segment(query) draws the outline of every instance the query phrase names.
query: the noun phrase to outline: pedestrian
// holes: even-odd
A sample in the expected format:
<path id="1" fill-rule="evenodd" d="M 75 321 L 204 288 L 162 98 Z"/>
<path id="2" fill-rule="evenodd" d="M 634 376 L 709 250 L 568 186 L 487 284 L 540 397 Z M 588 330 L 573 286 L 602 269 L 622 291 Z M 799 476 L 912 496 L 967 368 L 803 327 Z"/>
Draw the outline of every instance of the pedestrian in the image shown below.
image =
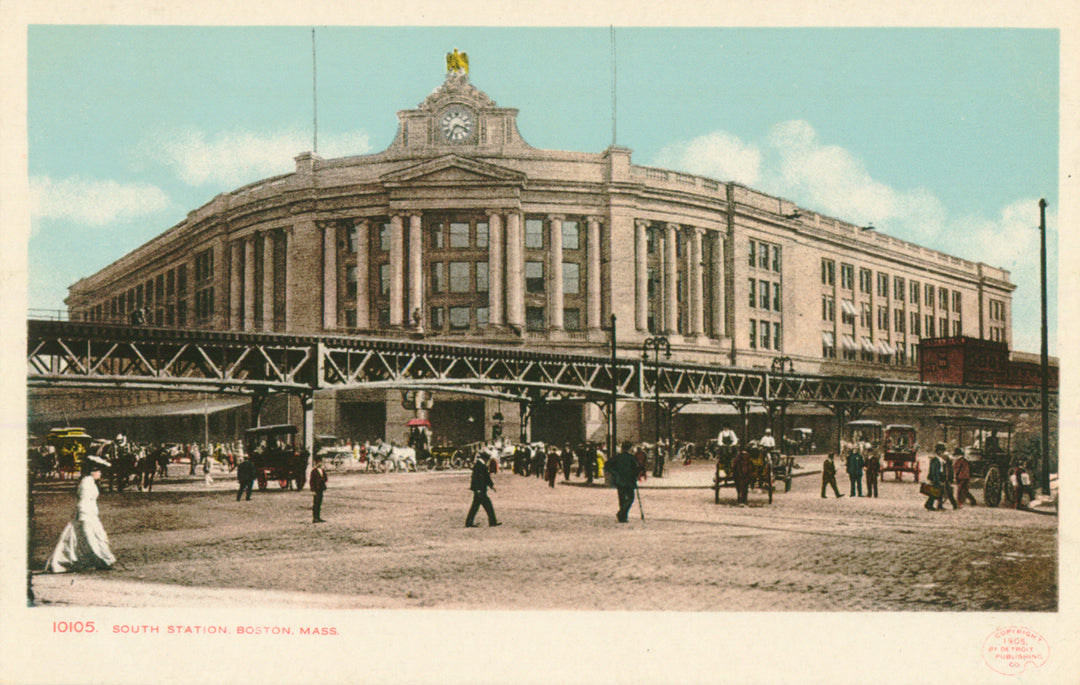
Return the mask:
<path id="1" fill-rule="evenodd" d="M 555 446 L 550 446 L 546 455 L 545 478 L 551 488 L 555 488 L 555 483 L 560 465 L 560 456 Z"/>
<path id="2" fill-rule="evenodd" d="M 485 460 L 482 454 L 477 456 L 472 469 L 470 488 L 473 493 L 473 499 L 467 517 L 465 527 L 477 527 L 474 521 L 480 507 L 483 507 L 487 515 L 489 528 L 501 525 L 497 520 L 493 506 L 486 491 L 489 487 L 495 492 L 495 487 Z"/>
<path id="3" fill-rule="evenodd" d="M 942 457 L 945 453 L 945 445 L 939 442 L 935 447 L 935 453 L 931 458 L 928 471 L 928 480 L 931 487 L 928 494 L 928 498 L 924 505 L 925 510 L 932 511 L 936 508 L 940 510 L 943 504 L 944 466 Z"/>
<path id="4" fill-rule="evenodd" d="M 735 485 L 737 494 L 737 503 L 742 504 L 748 504 L 748 495 L 750 479 L 750 471 L 751 467 L 749 453 L 745 450 L 740 450 L 732 460 L 731 471 Z"/>
<path id="5" fill-rule="evenodd" d="M 977 505 L 977 501 L 968 489 L 971 476 L 970 465 L 963 450 L 958 448 L 955 453 L 954 470 L 957 486 L 957 495 L 958 507 L 962 506 L 967 500 L 973 505 Z"/>
<path id="6" fill-rule="evenodd" d="M 639 465 L 639 471 L 638 480 L 645 481 L 647 478 L 648 471 L 647 466 L 647 456 L 643 447 L 639 446 L 635 454 L 635 458 Z"/>
<path id="7" fill-rule="evenodd" d="M 100 519 L 97 503 L 99 492 L 97 484 L 109 462 L 91 455 L 82 460 L 82 477 L 78 485 L 75 518 L 66 525 L 44 571 L 52 573 L 111 568 L 116 560 L 110 548 L 108 538 Z"/>
<path id="8" fill-rule="evenodd" d="M 628 441 L 623 441 L 621 449 L 609 463 L 613 478 L 613 483 L 618 493 L 619 509 L 617 513 L 617 521 L 621 523 L 628 523 L 628 513 L 634 501 L 640 467 L 638 460 L 631 454 L 632 444 Z"/>
<path id="9" fill-rule="evenodd" d="M 323 466 L 321 457 L 316 456 L 309 480 L 310 488 L 313 494 L 313 505 L 312 509 L 313 523 L 326 522 L 321 517 L 321 509 L 324 493 L 327 486 L 328 476 Z"/>
<path id="10" fill-rule="evenodd" d="M 836 479 L 836 469 L 834 459 L 834 453 L 829 453 L 823 463 L 821 494 L 821 498 L 826 498 L 826 490 L 827 486 L 831 486 L 837 499 L 843 496 L 838 489 Z"/>
<path id="11" fill-rule="evenodd" d="M 569 445 L 565 445 L 563 450 L 562 459 L 562 467 L 565 481 L 569 482 L 574 461 L 575 451 L 571 449 Z M 581 451 L 580 446 L 576 451 Z"/>
<path id="12" fill-rule="evenodd" d="M 1020 460 L 1016 465 L 1010 477 L 1010 481 L 1013 486 L 1015 496 L 1015 500 L 1014 504 L 1016 509 L 1021 509 L 1026 508 L 1022 503 L 1022 497 L 1026 492 L 1029 497 L 1029 504 L 1033 504 L 1037 499 L 1027 467 L 1026 461 Z"/>
<path id="13" fill-rule="evenodd" d="M 942 455 L 943 475 L 943 498 L 939 500 L 939 509 L 943 509 L 944 498 L 948 498 L 954 510 L 959 507 L 953 493 L 953 485 L 955 478 L 955 471 L 953 463 L 946 452 Z M 962 454 L 962 449 L 958 447 L 955 451 Z"/>
<path id="14" fill-rule="evenodd" d="M 878 497 L 878 483 L 881 470 L 881 462 L 876 452 L 871 450 L 867 455 L 865 467 L 867 486 L 866 497 Z"/>
<path id="15" fill-rule="evenodd" d="M 585 460 L 585 472 L 587 485 L 592 485 L 593 481 L 597 474 L 598 458 L 598 451 L 597 447 L 594 443 L 590 443 L 587 447 L 584 454 Z"/>
<path id="16" fill-rule="evenodd" d="M 197 443 L 193 443 L 190 448 L 189 457 L 190 467 L 190 471 L 189 475 L 196 475 L 196 464 L 201 461 L 200 449 Z"/>
<path id="17" fill-rule="evenodd" d="M 862 497 L 862 473 L 865 463 L 863 456 L 857 449 L 850 451 L 847 457 L 846 464 L 846 469 L 850 484 L 850 490 L 849 494 L 852 498 L 857 496 Z"/>
<path id="18" fill-rule="evenodd" d="M 241 460 L 237 467 L 237 478 L 239 487 L 236 496 L 236 500 L 240 501 L 242 495 L 246 492 L 246 500 L 250 501 L 256 475 L 253 462 L 245 456 L 241 456 Z"/>

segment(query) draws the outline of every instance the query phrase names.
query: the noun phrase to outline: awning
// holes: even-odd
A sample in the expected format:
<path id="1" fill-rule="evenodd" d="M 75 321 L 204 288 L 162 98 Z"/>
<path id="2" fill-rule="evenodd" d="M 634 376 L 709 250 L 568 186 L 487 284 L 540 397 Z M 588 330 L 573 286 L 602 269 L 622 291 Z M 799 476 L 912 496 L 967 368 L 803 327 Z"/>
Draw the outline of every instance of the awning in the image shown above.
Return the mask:
<path id="1" fill-rule="evenodd" d="M 841 300 L 841 308 L 843 313 L 853 317 L 858 316 L 858 312 L 855 307 L 852 301 L 848 300 Z"/>
<path id="2" fill-rule="evenodd" d="M 431 424 L 429 420 L 424 418 L 414 418 L 409 420 L 406 424 L 406 426 L 411 427 L 426 427 L 430 428 Z"/>
<path id="3" fill-rule="evenodd" d="M 834 337 L 832 333 L 828 332 L 823 332 L 822 335 L 823 344 L 827 347 L 834 347 Z"/>
<path id="4" fill-rule="evenodd" d="M 858 348 L 852 337 L 847 335 L 842 335 L 841 339 L 841 343 L 842 349 L 847 350 L 853 351 L 858 349 Z"/>
<path id="5" fill-rule="evenodd" d="M 886 341 L 880 341 L 878 344 L 878 350 L 880 354 L 890 356 L 895 354 L 895 349 Z"/>
<path id="6" fill-rule="evenodd" d="M 679 410 L 678 414 L 689 415 L 720 415 L 735 416 L 739 415 L 738 409 L 733 405 L 725 403 L 707 402 L 695 402 L 684 406 Z M 748 407 L 747 414 L 762 414 L 766 412 L 764 407 L 756 404 Z"/>
<path id="7" fill-rule="evenodd" d="M 31 415 L 30 420 L 37 422 L 64 421 L 68 419 L 103 419 L 133 417 L 161 417 L 212 414 L 249 405 L 251 400 L 245 398 L 229 398 L 201 401 L 169 402 L 112 407 L 95 408 L 64 412 L 53 412 Z"/>
<path id="8" fill-rule="evenodd" d="M 869 338 L 862 338 L 862 351 L 870 353 L 877 353 L 877 348 Z"/>

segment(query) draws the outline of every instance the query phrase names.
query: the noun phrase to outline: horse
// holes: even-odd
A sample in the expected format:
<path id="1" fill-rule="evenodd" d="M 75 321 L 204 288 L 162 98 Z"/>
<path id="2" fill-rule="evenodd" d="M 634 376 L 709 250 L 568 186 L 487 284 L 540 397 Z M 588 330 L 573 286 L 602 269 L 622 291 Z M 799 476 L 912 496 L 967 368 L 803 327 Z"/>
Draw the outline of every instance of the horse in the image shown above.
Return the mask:
<path id="1" fill-rule="evenodd" d="M 153 482 L 158 472 L 165 473 L 169 459 L 168 450 L 163 446 L 159 446 L 148 449 L 144 448 L 140 450 L 136 465 L 136 483 L 140 491 L 144 489 L 148 492 L 152 491 Z"/>
<path id="2" fill-rule="evenodd" d="M 100 447 L 98 455 L 110 463 L 108 480 L 111 490 L 121 492 L 129 483 L 132 476 L 136 474 L 137 456 L 135 451 L 128 441 L 108 441 Z"/>
<path id="3" fill-rule="evenodd" d="M 376 470 L 384 472 L 395 471 L 417 471 L 416 453 L 412 447 L 400 447 L 384 441 L 380 441 L 374 445 L 367 445 L 367 451 L 369 458 L 369 470 Z"/>
<path id="4" fill-rule="evenodd" d="M 58 465 L 55 452 L 36 448 L 28 448 L 28 462 L 29 470 L 34 482 L 49 478 L 55 474 L 58 476 Z"/>

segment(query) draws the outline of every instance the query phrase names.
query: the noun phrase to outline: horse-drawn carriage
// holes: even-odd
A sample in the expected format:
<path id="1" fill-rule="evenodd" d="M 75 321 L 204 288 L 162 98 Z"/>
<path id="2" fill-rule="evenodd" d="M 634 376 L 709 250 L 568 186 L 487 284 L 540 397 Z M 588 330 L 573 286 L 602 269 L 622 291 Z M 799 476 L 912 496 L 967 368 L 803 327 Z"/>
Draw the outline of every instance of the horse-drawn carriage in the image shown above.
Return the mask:
<path id="1" fill-rule="evenodd" d="M 296 442 L 297 428 L 290 424 L 255 427 L 245 431 L 244 444 L 246 452 L 255 468 L 257 482 L 260 490 L 265 490 L 269 481 L 277 480 L 283 489 L 290 488 L 294 483 L 297 490 L 302 490 L 306 479 L 307 458 L 297 447 Z"/>
<path id="2" fill-rule="evenodd" d="M 45 439 L 45 444 L 53 449 L 48 452 L 54 455 L 55 461 L 52 469 L 62 478 L 76 478 L 80 475 L 81 465 L 94 439 L 81 427 L 52 428 Z"/>
<path id="3" fill-rule="evenodd" d="M 885 472 L 895 472 L 895 480 L 901 480 L 904 472 L 913 473 L 916 484 L 920 480 L 920 467 L 917 458 L 918 445 L 916 429 L 912 426 L 903 424 L 890 424 L 884 428 L 884 438 L 881 473 L 883 478 Z"/>
<path id="4" fill-rule="evenodd" d="M 942 430 L 944 444 L 949 448 L 954 446 L 965 450 L 970 466 L 972 480 L 983 479 L 984 499 L 988 507 L 997 507 L 1003 497 L 1010 506 L 1015 502 L 1016 486 L 1010 478 L 1017 466 L 1017 459 L 1011 452 L 1013 424 L 1004 420 L 965 416 L 941 416 L 936 418 Z M 1036 474 L 1032 472 L 1029 477 L 1036 478 Z"/>
<path id="5" fill-rule="evenodd" d="M 766 449 L 752 442 L 745 450 L 748 454 L 749 464 L 746 487 L 764 490 L 768 493 L 768 502 L 772 503 L 774 490 L 773 481 L 779 477 L 785 481 L 786 489 L 790 490 L 792 457 L 781 457 L 778 451 Z M 738 469 L 734 466 L 738 449 L 733 446 L 721 446 L 713 483 L 715 503 L 720 502 L 720 488 L 725 487 L 734 487 L 738 490 Z M 787 469 L 781 474 L 774 470 L 774 458 Z"/>

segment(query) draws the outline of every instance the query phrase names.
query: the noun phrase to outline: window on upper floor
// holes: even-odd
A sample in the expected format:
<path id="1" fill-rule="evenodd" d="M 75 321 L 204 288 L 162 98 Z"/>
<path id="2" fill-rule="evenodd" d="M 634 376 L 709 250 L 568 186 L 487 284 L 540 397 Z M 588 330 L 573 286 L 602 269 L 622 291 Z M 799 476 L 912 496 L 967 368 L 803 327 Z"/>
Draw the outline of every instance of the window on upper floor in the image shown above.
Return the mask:
<path id="1" fill-rule="evenodd" d="M 563 270 L 563 290 L 564 294 L 573 295 L 579 294 L 580 290 L 580 264 L 573 262 L 563 262 L 562 266 Z"/>
<path id="2" fill-rule="evenodd" d="M 821 261 L 821 280 L 822 284 L 831 286 L 835 284 L 835 261 L 823 258 Z"/>
<path id="3" fill-rule="evenodd" d="M 579 223 L 574 220 L 564 220 L 562 223 L 562 244 L 563 250 L 576 250 L 580 249 L 580 236 Z"/>
<path id="4" fill-rule="evenodd" d="M 870 294 L 872 291 L 872 274 L 871 270 L 863 268 L 859 268 L 859 292 L 866 294 Z"/>
<path id="5" fill-rule="evenodd" d="M 854 268 L 853 264 L 841 263 L 841 287 L 850 290 L 854 289 Z"/>
<path id="6" fill-rule="evenodd" d="M 544 221 L 541 219 L 525 219 L 525 248 L 530 249 L 544 249 L 543 233 Z"/>
<path id="7" fill-rule="evenodd" d="M 451 222 L 449 228 L 449 245 L 451 249 L 464 249 L 470 247 L 470 224 L 462 222 Z"/>
<path id="8" fill-rule="evenodd" d="M 529 261 L 525 263 L 525 277 L 526 293 L 545 293 L 544 263 L 537 261 Z"/>

